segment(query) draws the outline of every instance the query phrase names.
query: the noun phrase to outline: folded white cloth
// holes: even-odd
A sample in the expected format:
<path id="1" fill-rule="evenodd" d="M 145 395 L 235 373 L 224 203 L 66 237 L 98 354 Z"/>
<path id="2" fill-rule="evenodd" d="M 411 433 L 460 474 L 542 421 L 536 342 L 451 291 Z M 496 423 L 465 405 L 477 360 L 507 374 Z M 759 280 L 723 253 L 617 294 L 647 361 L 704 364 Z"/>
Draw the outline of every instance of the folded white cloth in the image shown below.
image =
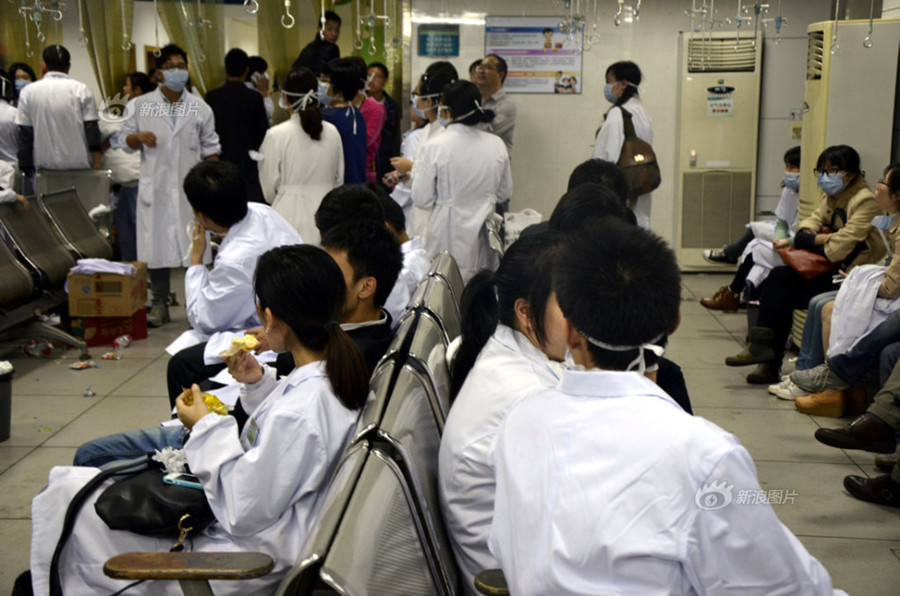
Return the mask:
<path id="1" fill-rule="evenodd" d="M 75 274 L 86 274 L 109 273 L 129 276 L 133 276 L 135 272 L 135 267 L 131 264 L 120 262 L 114 262 L 106 259 L 92 258 L 78 259 L 76 266 L 70 269 L 70 273 Z"/>

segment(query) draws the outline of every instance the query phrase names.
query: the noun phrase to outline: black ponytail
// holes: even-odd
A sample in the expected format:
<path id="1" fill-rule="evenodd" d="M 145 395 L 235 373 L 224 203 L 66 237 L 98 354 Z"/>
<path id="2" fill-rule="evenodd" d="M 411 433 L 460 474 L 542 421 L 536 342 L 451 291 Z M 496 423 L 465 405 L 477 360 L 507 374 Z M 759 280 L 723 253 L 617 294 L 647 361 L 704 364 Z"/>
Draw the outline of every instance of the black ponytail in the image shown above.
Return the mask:
<path id="1" fill-rule="evenodd" d="M 625 87 L 622 94 L 615 103 L 613 107 L 620 107 L 633 97 L 639 94 L 638 87 L 641 83 L 642 78 L 642 74 L 639 67 L 633 62 L 629 61 L 621 61 L 613 64 L 607 69 L 606 74 L 612 73 L 617 81 L 625 81 L 628 83 Z"/>
<path id="2" fill-rule="evenodd" d="M 299 97 L 310 92 L 315 93 L 318 87 L 318 79 L 312 71 L 305 67 L 292 68 L 286 76 L 282 88 L 282 93 L 286 92 L 285 103 L 292 104 Z M 317 98 L 304 110 L 297 110 L 303 130 L 314 140 L 320 140 L 323 128 L 323 117 Z M 290 97 L 296 98 L 291 102 Z"/>
<path id="3" fill-rule="evenodd" d="M 362 352 L 337 323 L 345 301 L 346 288 L 342 272 L 336 262 L 323 249 L 310 245 L 290 245 L 276 248 L 264 253 L 259 259 L 255 273 L 254 286 L 261 310 L 270 309 L 273 315 L 288 325 L 302 345 L 313 351 L 326 350 L 326 371 L 336 396 L 345 407 L 351 410 L 360 409 L 365 402 L 368 392 L 368 372 Z"/>
<path id="4" fill-rule="evenodd" d="M 484 269 L 470 279 L 463 292 L 460 302 L 460 311 L 462 322 L 461 344 L 451 364 L 451 399 L 455 398 L 482 349 L 495 330 L 498 322 L 498 307 L 494 272 Z"/>
<path id="5" fill-rule="evenodd" d="M 496 273 L 482 271 L 470 280 L 463 293 L 460 306 L 462 321 L 462 343 L 451 365 L 451 395 L 455 398 L 482 349 L 496 329 L 497 322 L 514 329 L 519 327 L 514 305 L 521 297 L 529 304 L 529 322 L 539 343 L 543 344 L 546 340 L 544 317 L 547 305 L 552 289 L 552 266 L 561 241 L 560 233 L 549 229 L 523 235 L 509 247 Z"/>

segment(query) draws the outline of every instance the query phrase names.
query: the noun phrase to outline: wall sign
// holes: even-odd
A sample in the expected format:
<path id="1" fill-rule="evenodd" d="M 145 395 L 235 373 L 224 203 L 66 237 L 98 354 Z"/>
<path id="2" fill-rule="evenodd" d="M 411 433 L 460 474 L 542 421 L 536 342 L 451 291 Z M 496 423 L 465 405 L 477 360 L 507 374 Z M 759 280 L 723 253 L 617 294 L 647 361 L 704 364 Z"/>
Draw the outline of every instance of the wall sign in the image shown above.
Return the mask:
<path id="1" fill-rule="evenodd" d="M 485 32 L 485 54 L 498 54 L 507 61 L 508 71 L 504 89 L 511 93 L 539 93 L 580 94 L 582 87 L 582 56 L 568 39 L 567 35 L 559 31 L 559 24 L 564 17 L 487 17 Z M 578 35 L 583 38 L 583 32 Z"/>
<path id="2" fill-rule="evenodd" d="M 459 56 L 460 40 L 460 25 L 444 24 L 423 24 L 418 27 L 418 52 L 419 56 L 438 57 L 454 57 Z"/>

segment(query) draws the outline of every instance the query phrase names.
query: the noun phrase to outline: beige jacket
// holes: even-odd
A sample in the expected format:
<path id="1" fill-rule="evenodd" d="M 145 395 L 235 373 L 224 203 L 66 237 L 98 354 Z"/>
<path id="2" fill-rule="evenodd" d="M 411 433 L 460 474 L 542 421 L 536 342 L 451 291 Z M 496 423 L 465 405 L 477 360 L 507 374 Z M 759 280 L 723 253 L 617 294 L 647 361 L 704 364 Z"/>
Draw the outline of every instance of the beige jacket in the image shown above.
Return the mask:
<path id="1" fill-rule="evenodd" d="M 883 280 L 878 293 L 878 297 L 893 299 L 900 297 L 900 217 L 891 226 L 889 230 L 889 241 L 891 245 L 892 259 L 885 272 L 885 276 Z"/>
<path id="2" fill-rule="evenodd" d="M 831 227 L 834 233 L 829 236 L 824 246 L 824 252 L 828 259 L 835 263 L 843 263 L 856 248 L 859 242 L 864 242 L 867 246 L 845 267 L 848 271 L 857 265 L 879 262 L 886 254 L 884 244 L 877 230 L 871 226 L 872 219 L 881 213 L 864 178 L 860 175 L 854 182 L 835 197 L 824 195 L 820 204 L 810 216 L 800 222 L 797 227 L 798 233 L 803 230 L 818 234 L 824 227 Z M 836 210 L 842 210 L 846 215 L 846 220 L 840 216 L 834 217 Z"/>

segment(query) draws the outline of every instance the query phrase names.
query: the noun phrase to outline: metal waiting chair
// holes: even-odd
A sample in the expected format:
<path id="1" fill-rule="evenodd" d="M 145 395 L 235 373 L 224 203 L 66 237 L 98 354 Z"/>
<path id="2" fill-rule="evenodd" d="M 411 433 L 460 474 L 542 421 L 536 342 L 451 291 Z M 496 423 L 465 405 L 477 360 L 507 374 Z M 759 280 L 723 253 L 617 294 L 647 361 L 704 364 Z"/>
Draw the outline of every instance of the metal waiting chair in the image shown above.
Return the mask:
<path id="1" fill-rule="evenodd" d="M 80 201 L 75 186 L 67 189 L 43 194 L 37 201 L 40 207 L 68 248 L 82 258 L 94 258 L 113 259 L 113 248 L 91 218 Z"/>
<path id="2" fill-rule="evenodd" d="M 27 210 L 19 203 L 0 204 L 0 236 L 5 234 L 11 244 L 11 251 L 19 263 L 31 276 L 33 290 L 30 301 L 12 310 L 5 311 L 0 319 L 0 333 L 5 337 L 15 334 L 27 337 L 43 337 L 60 341 L 79 349 L 83 358 L 89 357 L 86 342 L 77 339 L 60 329 L 39 321 L 40 314 L 63 306 L 69 301 L 63 287 L 69 269 L 75 265 L 75 259 L 58 238 L 32 201 L 32 206 Z M 5 290 L 8 278 L 12 284 L 15 275 L 21 276 L 21 271 L 14 273 L 16 267 L 11 265 L 9 279 L 4 271 L 3 284 Z"/>
<path id="3" fill-rule="evenodd" d="M 429 276 L 422 280 L 416 288 L 410 300 L 409 309 L 421 312 L 435 320 L 440 327 L 448 344 L 461 334 L 461 318 L 458 303 L 453 294 L 448 283 L 441 276 Z"/>
<path id="4" fill-rule="evenodd" d="M 3 281 L 0 285 L 0 312 L 4 312 L 21 305 L 35 297 L 35 289 L 34 280 L 29 272 L 16 258 L 5 242 L 0 241 L 0 277 Z"/>
<path id="5" fill-rule="evenodd" d="M 431 394 L 430 401 L 435 409 L 434 415 L 441 433 L 450 408 L 450 374 L 446 359 L 447 342 L 442 330 L 434 318 L 423 312 L 413 336 L 405 366 L 411 369 L 428 381 Z"/>
<path id="6" fill-rule="evenodd" d="M 460 580 L 445 526 L 441 517 L 438 486 L 438 465 L 443 421 L 436 420 L 430 400 L 423 399 L 422 392 L 427 393 L 429 381 L 407 366 L 400 371 L 395 388 L 395 394 L 389 404 L 377 433 L 378 439 L 387 443 L 404 474 L 408 490 L 415 502 L 421 525 L 427 538 L 432 570 L 439 583 L 447 593 L 457 593 Z"/>
<path id="7" fill-rule="evenodd" d="M 27 210 L 19 203 L 0 204 L 0 221 L 6 230 L 13 243 L 17 258 L 38 277 L 38 285 L 45 291 L 61 290 L 65 282 L 68 272 L 75 264 L 75 259 L 67 249 L 59 240 L 41 213 L 35 202 L 31 200 L 31 207 Z"/>
<path id="8" fill-rule="evenodd" d="M 464 288 L 464 283 L 459 269 L 457 264 L 449 252 L 443 250 L 433 261 L 431 267 L 428 273 L 428 277 L 435 276 L 441 277 L 445 281 L 449 287 L 456 303 L 459 304 Z"/>
<path id="9" fill-rule="evenodd" d="M 299 596 L 321 590 L 324 585 L 320 576 L 321 567 L 330 549 L 336 533 L 369 455 L 370 449 L 368 442 L 362 441 L 352 445 L 344 455 L 328 487 L 321 516 L 313 528 L 297 564 L 282 581 L 276 596 Z"/>
<path id="10" fill-rule="evenodd" d="M 74 186 L 77 191 L 79 199 L 87 212 L 100 205 L 109 205 L 109 198 L 111 183 L 111 171 L 86 169 L 82 170 L 42 170 L 37 171 L 35 179 L 35 193 L 40 196 L 57 191 L 70 189 Z"/>
<path id="11" fill-rule="evenodd" d="M 412 595 L 453 594 L 441 580 L 432 555 L 427 532 L 418 513 L 416 500 L 411 492 L 401 467 L 390 452 L 381 447 L 374 447 L 364 465 L 354 490 L 319 573 L 322 583 L 340 594 L 397 594 Z"/>

